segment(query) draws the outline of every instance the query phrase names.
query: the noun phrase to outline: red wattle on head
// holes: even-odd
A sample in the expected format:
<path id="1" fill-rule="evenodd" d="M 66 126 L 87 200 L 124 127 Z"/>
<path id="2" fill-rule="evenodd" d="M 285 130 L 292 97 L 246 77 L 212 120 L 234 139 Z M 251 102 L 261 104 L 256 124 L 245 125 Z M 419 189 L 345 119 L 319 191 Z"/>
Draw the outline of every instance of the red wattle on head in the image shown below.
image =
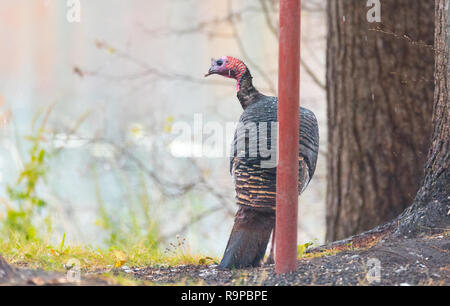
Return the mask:
<path id="1" fill-rule="evenodd" d="M 234 77 L 237 81 L 237 89 L 239 92 L 239 84 L 240 80 L 247 69 L 246 65 L 240 60 L 236 58 L 228 56 L 227 55 L 227 60 L 226 67 L 229 71 L 234 73 L 235 74 L 229 77 Z"/>

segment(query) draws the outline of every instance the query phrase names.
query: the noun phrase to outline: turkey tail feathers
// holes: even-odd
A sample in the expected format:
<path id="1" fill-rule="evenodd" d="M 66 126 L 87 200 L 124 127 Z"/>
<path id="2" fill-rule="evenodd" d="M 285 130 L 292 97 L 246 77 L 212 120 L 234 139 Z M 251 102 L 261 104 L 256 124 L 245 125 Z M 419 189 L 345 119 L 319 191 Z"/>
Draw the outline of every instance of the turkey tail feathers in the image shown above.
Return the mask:
<path id="1" fill-rule="evenodd" d="M 241 206 L 236 215 L 235 221 L 220 267 L 230 269 L 237 268 L 255 267 L 259 266 L 264 257 L 271 233 L 274 227 L 275 221 L 275 211 L 271 210 L 249 208 L 245 206 Z"/>

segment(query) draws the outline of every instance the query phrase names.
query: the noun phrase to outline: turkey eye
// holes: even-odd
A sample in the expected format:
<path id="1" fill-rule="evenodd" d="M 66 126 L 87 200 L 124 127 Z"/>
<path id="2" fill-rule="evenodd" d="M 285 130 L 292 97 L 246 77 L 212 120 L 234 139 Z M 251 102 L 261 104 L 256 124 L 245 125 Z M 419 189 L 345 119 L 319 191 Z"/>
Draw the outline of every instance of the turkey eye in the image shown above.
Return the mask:
<path id="1" fill-rule="evenodd" d="M 219 60 L 215 63 L 219 66 L 221 66 L 223 63 L 223 61 L 221 60 Z"/>

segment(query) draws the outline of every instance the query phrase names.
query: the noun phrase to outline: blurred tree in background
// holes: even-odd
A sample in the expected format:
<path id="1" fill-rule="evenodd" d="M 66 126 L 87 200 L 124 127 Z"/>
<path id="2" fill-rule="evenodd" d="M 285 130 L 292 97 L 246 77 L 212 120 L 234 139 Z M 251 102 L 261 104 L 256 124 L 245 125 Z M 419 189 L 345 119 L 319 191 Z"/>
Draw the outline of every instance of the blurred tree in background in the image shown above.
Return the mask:
<path id="1" fill-rule="evenodd" d="M 434 89 L 433 75 L 434 71 L 434 1 L 387 0 L 381 1 L 381 22 L 370 23 L 367 17 L 368 8 L 366 1 L 354 0 L 340 1 L 328 0 L 328 39 L 327 62 L 328 126 L 327 229 L 326 240 L 333 241 L 362 232 L 394 218 L 412 203 L 423 177 L 423 170 L 430 142 Z"/>

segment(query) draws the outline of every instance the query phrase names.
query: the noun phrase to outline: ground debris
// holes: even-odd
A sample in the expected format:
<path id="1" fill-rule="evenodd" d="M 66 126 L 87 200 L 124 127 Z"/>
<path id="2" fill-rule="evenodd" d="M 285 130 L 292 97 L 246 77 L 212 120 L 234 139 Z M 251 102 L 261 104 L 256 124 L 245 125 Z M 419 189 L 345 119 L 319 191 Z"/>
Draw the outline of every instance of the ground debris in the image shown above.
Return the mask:
<path id="1" fill-rule="evenodd" d="M 96 277 L 80 277 L 79 281 L 72 281 L 65 273 L 26 269 L 22 268 L 16 268 L 9 265 L 0 255 L 0 285 L 9 285 L 38 286 L 59 285 L 57 286 L 66 285 L 109 285 L 107 280 Z"/>
<path id="2" fill-rule="evenodd" d="M 295 273 L 279 276 L 274 273 L 274 265 L 269 265 L 257 268 L 234 270 L 224 270 L 219 268 L 217 264 L 205 265 L 184 265 L 176 266 L 160 265 L 152 267 L 135 267 L 123 266 L 119 268 L 112 268 L 111 271 L 124 278 L 148 284 L 161 285 L 188 285 L 261 286 L 335 285 L 393 285 L 397 286 L 434 285 L 450 285 L 450 236 L 442 236 L 425 237 L 410 239 L 380 241 L 377 245 L 366 248 L 351 248 L 329 251 L 323 248 L 315 254 L 310 252 L 305 258 L 298 261 L 298 266 Z M 106 271 L 87 271 L 81 274 L 80 282 L 70 282 L 65 273 L 51 272 L 9 266 L 0 256 L 0 285 L 115 285 L 113 281 L 101 277 Z"/>
<path id="3" fill-rule="evenodd" d="M 441 237 L 426 237 L 428 238 L 407 239 L 399 241 L 386 241 L 367 249 L 351 249 L 342 251 L 333 255 L 315 257 L 299 260 L 297 271 L 291 274 L 280 276 L 275 275 L 273 265 L 258 268 L 235 270 L 223 270 L 214 265 L 205 266 L 189 265 L 177 267 L 174 273 L 174 267 L 167 267 L 131 269 L 134 277 L 158 284 L 189 284 L 217 285 L 347 285 L 450 285 L 450 258 L 447 250 L 450 239 Z M 379 277 L 371 277 L 371 272 L 376 272 L 377 266 L 373 266 L 372 263 L 379 263 Z"/>

